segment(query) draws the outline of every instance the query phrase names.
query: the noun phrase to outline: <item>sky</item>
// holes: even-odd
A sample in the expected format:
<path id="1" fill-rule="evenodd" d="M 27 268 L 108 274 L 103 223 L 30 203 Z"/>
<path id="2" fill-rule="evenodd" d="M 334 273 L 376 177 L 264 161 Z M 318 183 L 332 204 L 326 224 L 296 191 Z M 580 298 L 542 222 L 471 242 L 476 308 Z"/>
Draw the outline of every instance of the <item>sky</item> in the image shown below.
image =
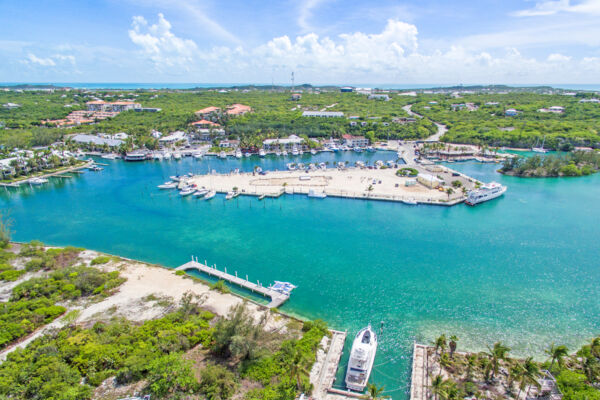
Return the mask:
<path id="1" fill-rule="evenodd" d="M 0 82 L 121 82 L 290 84 L 291 71 L 295 73 L 295 83 L 332 84 L 600 84 L 600 0 L 478 0 L 363 1 L 343 0 L 76 0 L 0 0 Z"/>

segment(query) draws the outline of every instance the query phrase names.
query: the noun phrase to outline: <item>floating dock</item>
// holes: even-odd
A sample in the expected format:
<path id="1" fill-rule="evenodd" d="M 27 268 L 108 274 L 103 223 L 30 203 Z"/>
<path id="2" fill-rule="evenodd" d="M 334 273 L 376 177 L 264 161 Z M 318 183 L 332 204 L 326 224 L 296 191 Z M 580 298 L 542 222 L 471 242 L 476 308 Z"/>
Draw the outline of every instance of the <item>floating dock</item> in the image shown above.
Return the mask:
<path id="1" fill-rule="evenodd" d="M 291 290 L 289 291 L 278 291 L 273 289 L 273 286 L 265 287 L 258 281 L 256 283 L 249 281 L 247 275 L 245 279 L 239 278 L 236 270 L 235 275 L 228 274 L 226 268 L 224 272 L 219 270 L 214 266 L 210 266 L 200 263 L 193 256 L 191 261 L 175 268 L 175 271 L 197 270 L 206 274 L 236 285 L 262 295 L 271 299 L 267 306 L 270 308 L 276 308 L 280 306 L 289 299 Z M 276 285 L 280 284 L 278 281 Z"/>

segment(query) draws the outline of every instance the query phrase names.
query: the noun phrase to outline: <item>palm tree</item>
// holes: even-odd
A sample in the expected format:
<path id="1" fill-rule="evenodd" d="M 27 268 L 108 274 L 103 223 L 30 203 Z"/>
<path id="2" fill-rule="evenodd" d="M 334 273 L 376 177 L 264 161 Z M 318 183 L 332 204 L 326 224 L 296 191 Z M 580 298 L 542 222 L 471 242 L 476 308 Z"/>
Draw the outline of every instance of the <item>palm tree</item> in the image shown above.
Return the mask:
<path id="1" fill-rule="evenodd" d="M 538 365 L 534 362 L 532 357 L 528 357 L 523 364 L 524 371 L 521 380 L 520 389 L 517 398 L 518 400 L 522 389 L 527 388 L 526 397 L 528 396 L 532 385 L 539 387 L 540 385 L 538 381 L 540 374 L 540 369 Z"/>
<path id="2" fill-rule="evenodd" d="M 458 337 L 456 335 L 452 335 L 450 338 L 449 344 L 450 354 L 450 358 L 453 359 L 453 355 L 456 350 L 457 346 Z"/>
<path id="3" fill-rule="evenodd" d="M 434 395 L 434 400 L 437 400 L 440 396 L 444 394 L 444 382 L 443 378 L 439 375 L 438 375 L 432 380 L 431 387 L 432 394 Z"/>
<path id="4" fill-rule="evenodd" d="M 562 368 L 564 359 L 568 354 L 568 348 L 563 345 L 556 346 L 553 342 L 545 352 L 550 356 L 551 360 L 550 371 L 552 371 L 554 363 L 557 362 L 559 367 Z"/>
<path id="5" fill-rule="evenodd" d="M 373 400 L 377 400 L 382 398 L 380 395 L 382 394 L 384 390 L 383 386 L 379 387 L 373 383 L 369 383 L 367 387 L 367 392 L 364 397 L 366 399 Z"/>
<path id="6" fill-rule="evenodd" d="M 441 349 L 441 353 L 443 353 L 445 350 L 447 343 L 446 336 L 443 334 L 436 339 L 435 344 L 435 350 L 437 353 L 438 349 Z"/>
<path id="7" fill-rule="evenodd" d="M 491 379 L 493 380 L 498 371 L 500 361 L 505 360 L 507 355 L 510 350 L 511 349 L 504 345 L 500 342 L 495 342 L 493 348 L 488 348 L 489 352 L 487 354 L 491 361 L 492 367 L 492 374 Z"/>
<path id="8" fill-rule="evenodd" d="M 301 350 L 295 347 L 294 350 L 293 355 L 289 363 L 289 369 L 291 377 L 296 380 L 298 390 L 302 390 L 302 374 L 308 374 L 307 364 L 308 360 Z"/>
<path id="9" fill-rule="evenodd" d="M 512 391 L 512 387 L 514 382 L 520 382 L 525 372 L 525 370 L 523 366 L 520 362 L 516 362 L 516 363 L 512 365 L 509 371 L 508 385 L 509 391 Z"/>
<path id="10" fill-rule="evenodd" d="M 455 191 L 451 188 L 447 188 L 446 190 L 446 194 L 447 194 L 448 198 L 449 200 L 449 198 L 454 192 Z"/>

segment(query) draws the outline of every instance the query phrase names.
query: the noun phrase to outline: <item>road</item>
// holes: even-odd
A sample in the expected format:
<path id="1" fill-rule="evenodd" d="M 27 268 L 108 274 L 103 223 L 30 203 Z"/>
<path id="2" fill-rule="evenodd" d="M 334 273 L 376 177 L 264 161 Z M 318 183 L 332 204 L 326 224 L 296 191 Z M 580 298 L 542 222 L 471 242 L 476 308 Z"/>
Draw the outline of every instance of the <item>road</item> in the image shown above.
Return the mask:
<path id="1" fill-rule="evenodd" d="M 432 122 L 436 125 L 437 129 L 437 133 L 436 133 L 425 139 L 427 141 L 439 141 L 440 138 L 447 132 L 447 128 L 446 126 L 433 121 Z M 418 118 L 423 118 L 423 116 L 411 110 L 412 104 L 409 104 L 402 107 L 402 109 L 408 113 L 411 116 Z"/>

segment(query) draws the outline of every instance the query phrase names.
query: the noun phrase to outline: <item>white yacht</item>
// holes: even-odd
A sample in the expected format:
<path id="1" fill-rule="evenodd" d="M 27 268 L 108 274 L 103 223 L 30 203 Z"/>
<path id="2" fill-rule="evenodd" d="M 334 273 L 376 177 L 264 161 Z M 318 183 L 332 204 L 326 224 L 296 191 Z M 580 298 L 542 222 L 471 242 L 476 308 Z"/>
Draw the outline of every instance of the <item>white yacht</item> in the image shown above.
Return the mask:
<path id="1" fill-rule="evenodd" d="M 235 191 L 231 191 L 227 193 L 225 198 L 226 200 L 230 200 L 238 196 L 239 194 L 239 193 Z"/>
<path id="2" fill-rule="evenodd" d="M 214 196 L 215 198 L 216 192 L 214 191 L 210 191 L 204 196 L 203 200 L 209 200 L 213 198 Z"/>
<path id="3" fill-rule="evenodd" d="M 196 159 L 202 159 L 203 155 L 202 152 L 195 152 L 194 154 L 193 152 L 193 157 Z"/>
<path id="4" fill-rule="evenodd" d="M 346 387 L 350 390 L 362 392 L 366 386 L 373 366 L 377 348 L 377 336 L 370 324 L 365 328 L 361 329 L 357 334 L 355 338 L 352 346 L 345 379 Z"/>
<path id="5" fill-rule="evenodd" d="M 178 185 L 178 183 L 174 181 L 169 181 L 157 186 L 160 189 L 172 189 L 177 187 Z"/>
<path id="6" fill-rule="evenodd" d="M 33 185 L 40 185 L 44 184 L 48 182 L 48 179 L 44 178 L 31 178 L 29 181 L 30 184 Z"/>
<path id="7" fill-rule="evenodd" d="M 276 156 L 281 156 L 282 154 L 283 153 L 279 150 L 276 150 L 275 153 Z"/>
<path id="8" fill-rule="evenodd" d="M 182 197 L 187 196 L 194 193 L 196 191 L 195 187 L 189 186 L 184 188 L 178 193 L 182 196 Z"/>
<path id="9" fill-rule="evenodd" d="M 251 153 L 247 152 L 243 154 L 245 158 L 251 157 Z"/>
<path id="10" fill-rule="evenodd" d="M 172 156 L 172 153 L 168 151 L 164 153 L 163 158 L 166 160 L 170 160 Z"/>
<path id="11" fill-rule="evenodd" d="M 237 151 L 236 149 L 235 156 L 237 159 L 241 159 L 243 155 L 241 151 L 241 150 L 238 149 Z"/>
<path id="12" fill-rule="evenodd" d="M 314 191 L 316 190 L 310 189 L 308 193 L 308 197 L 313 198 L 326 198 L 327 196 L 325 192 L 324 191 L 320 192 L 318 192 Z"/>
<path id="13" fill-rule="evenodd" d="M 176 160 L 180 160 L 182 157 L 182 156 L 180 152 L 176 152 L 173 154 L 173 158 Z"/>
<path id="14" fill-rule="evenodd" d="M 286 165 L 288 170 L 292 171 L 296 170 L 296 166 L 295 163 L 289 163 Z"/>
<path id="15" fill-rule="evenodd" d="M 157 152 L 153 154 L 153 159 L 158 161 L 162 161 L 163 159 L 163 154 L 159 152 Z"/>
<path id="16" fill-rule="evenodd" d="M 260 149 L 259 152 L 259 156 L 261 157 L 265 157 L 266 155 L 266 153 L 264 149 Z"/>
<path id="17" fill-rule="evenodd" d="M 478 189 L 473 190 L 469 192 L 466 200 L 466 204 L 471 205 L 475 205 L 498 197 L 502 195 L 507 191 L 507 187 L 500 184 L 496 182 L 492 182 L 482 186 Z"/>
<path id="18" fill-rule="evenodd" d="M 193 193 L 193 196 L 198 197 L 202 197 L 206 196 L 209 192 L 209 190 L 204 188 L 200 189 L 197 190 L 197 191 Z"/>
<path id="19" fill-rule="evenodd" d="M 311 155 L 316 155 L 317 153 L 318 152 L 314 149 L 311 149 L 310 151 Z"/>
<path id="20" fill-rule="evenodd" d="M 283 150 L 282 155 L 284 156 L 288 156 L 288 152 L 285 150 Z"/>
<path id="21" fill-rule="evenodd" d="M 222 159 L 226 159 L 227 158 L 227 154 L 223 151 L 221 151 L 218 155 L 218 157 Z"/>
<path id="22" fill-rule="evenodd" d="M 296 156 L 299 155 L 299 151 L 297 147 L 295 145 L 292 149 L 292 155 Z"/>
<path id="23" fill-rule="evenodd" d="M 113 153 L 107 153 L 109 154 L 104 154 L 100 157 L 104 159 L 115 160 L 117 157 L 117 155 Z"/>

